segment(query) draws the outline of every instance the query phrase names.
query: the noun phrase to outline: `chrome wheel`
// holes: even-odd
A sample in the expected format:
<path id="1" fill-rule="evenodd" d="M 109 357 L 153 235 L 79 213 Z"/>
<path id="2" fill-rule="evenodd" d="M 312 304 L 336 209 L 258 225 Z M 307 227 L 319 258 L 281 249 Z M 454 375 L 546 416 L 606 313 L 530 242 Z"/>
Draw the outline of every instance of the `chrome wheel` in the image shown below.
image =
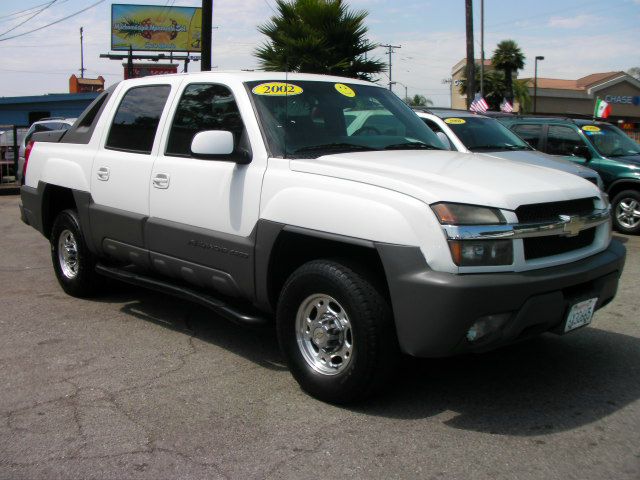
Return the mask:
<path id="1" fill-rule="evenodd" d="M 65 229 L 61 233 L 58 238 L 58 259 L 61 270 L 65 277 L 72 279 L 77 276 L 79 267 L 78 256 L 78 246 L 77 241 L 73 233 L 69 230 Z"/>
<path id="2" fill-rule="evenodd" d="M 622 198 L 617 204 L 615 211 L 616 219 L 621 226 L 628 229 L 633 229 L 640 225 L 640 202 L 633 198 L 629 197 Z"/>
<path id="3" fill-rule="evenodd" d="M 350 322 L 347 314 L 343 307 L 332 297 L 322 294 L 314 294 L 304 299 L 297 312 L 295 326 L 298 346 L 307 364 L 317 372 L 327 375 L 334 375 L 343 371 L 350 364 L 353 354 L 353 336 Z"/>

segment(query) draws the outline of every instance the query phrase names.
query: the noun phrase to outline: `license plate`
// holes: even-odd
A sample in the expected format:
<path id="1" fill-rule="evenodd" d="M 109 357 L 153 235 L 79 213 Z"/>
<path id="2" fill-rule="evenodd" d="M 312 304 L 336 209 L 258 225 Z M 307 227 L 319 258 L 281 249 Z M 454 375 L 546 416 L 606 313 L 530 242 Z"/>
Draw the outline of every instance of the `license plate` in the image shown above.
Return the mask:
<path id="1" fill-rule="evenodd" d="M 585 300 L 575 304 L 571 307 L 566 319 L 564 331 L 565 333 L 590 323 L 592 319 L 596 303 L 597 303 L 598 298 L 594 298 Z"/>

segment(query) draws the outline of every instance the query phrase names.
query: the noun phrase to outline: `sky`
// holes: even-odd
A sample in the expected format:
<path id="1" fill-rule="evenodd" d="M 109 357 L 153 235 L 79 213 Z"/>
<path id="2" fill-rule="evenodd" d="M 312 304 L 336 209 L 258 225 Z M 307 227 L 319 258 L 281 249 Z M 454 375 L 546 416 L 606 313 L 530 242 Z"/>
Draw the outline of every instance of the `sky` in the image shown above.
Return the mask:
<path id="1" fill-rule="evenodd" d="M 538 64 L 538 77 L 573 79 L 597 72 L 626 70 L 640 64 L 640 0 L 485 0 L 485 56 L 490 57 L 498 41 L 511 38 L 518 43 L 527 59 L 521 78 L 533 76 L 533 58 L 540 54 L 546 59 Z M 36 10 L 14 14 L 46 3 L 52 0 L 0 0 L 0 96 L 18 96 L 68 92 L 68 77 L 74 73 L 79 74 L 80 62 L 79 28 L 83 26 L 86 77 L 104 76 L 107 86 L 122 79 L 123 67 L 119 61 L 100 59 L 99 54 L 110 52 L 110 11 L 112 3 L 130 3 L 154 5 L 170 4 L 172 0 L 102 0 L 57 0 L 45 10 L 22 25 Z M 432 100 L 436 106 L 450 106 L 449 86 L 443 82 L 451 76 L 451 67 L 466 55 L 464 0 L 345 0 L 350 9 L 367 11 L 368 39 L 377 44 L 401 45 L 393 56 L 392 80 L 402 83 L 393 90 L 404 98 L 404 85 L 410 97 L 418 93 Z M 213 66 L 221 70 L 259 68 L 252 51 L 267 39 L 257 31 L 257 26 L 266 23 L 275 11 L 275 0 L 214 0 Z M 480 0 L 474 0 L 475 57 L 480 57 Z M 97 4 L 95 7 L 50 27 L 12 39 L 8 38 L 27 32 Z M 200 6 L 200 0 L 173 0 L 174 6 Z M 378 48 L 370 56 L 387 61 L 386 49 Z M 197 71 L 200 67 L 199 62 L 190 64 L 189 71 Z M 381 74 L 378 83 L 387 84 L 388 76 Z"/>

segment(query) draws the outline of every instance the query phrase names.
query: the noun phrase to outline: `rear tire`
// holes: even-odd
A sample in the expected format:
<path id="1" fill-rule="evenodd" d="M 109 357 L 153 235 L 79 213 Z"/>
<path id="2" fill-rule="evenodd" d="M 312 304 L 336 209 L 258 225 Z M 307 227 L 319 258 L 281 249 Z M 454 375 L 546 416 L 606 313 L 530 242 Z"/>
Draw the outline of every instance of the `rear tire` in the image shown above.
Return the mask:
<path id="1" fill-rule="evenodd" d="M 81 230 L 77 212 L 73 210 L 64 210 L 55 219 L 50 237 L 52 261 L 57 280 L 64 291 L 68 294 L 75 297 L 85 297 L 93 295 L 102 287 L 104 279 L 95 272 L 96 258 L 88 249 Z"/>
<path id="2" fill-rule="evenodd" d="M 613 225 L 616 230 L 625 234 L 636 235 L 640 233 L 640 192 L 633 190 L 625 190 L 616 195 L 612 202 L 613 218 Z"/>
<path id="3" fill-rule="evenodd" d="M 277 332 L 280 346 L 293 375 L 304 391 L 321 400 L 332 403 L 344 404 L 364 399 L 387 385 L 398 361 L 399 351 L 389 303 L 366 277 L 340 263 L 327 260 L 315 260 L 302 265 L 287 280 L 281 292 L 277 310 Z"/>

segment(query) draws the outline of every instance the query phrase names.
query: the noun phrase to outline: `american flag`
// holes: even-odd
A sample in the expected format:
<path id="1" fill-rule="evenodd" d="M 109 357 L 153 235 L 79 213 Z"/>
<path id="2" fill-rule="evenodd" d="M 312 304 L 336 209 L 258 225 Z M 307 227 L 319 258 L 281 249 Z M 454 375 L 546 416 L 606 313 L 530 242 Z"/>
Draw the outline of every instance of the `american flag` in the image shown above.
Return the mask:
<path id="1" fill-rule="evenodd" d="M 513 112 L 513 106 L 505 97 L 500 105 L 500 109 L 502 112 L 509 113 Z"/>
<path id="2" fill-rule="evenodd" d="M 478 113 L 483 113 L 488 112 L 489 106 L 485 99 L 478 92 L 475 97 L 470 106 L 469 110 Z"/>

